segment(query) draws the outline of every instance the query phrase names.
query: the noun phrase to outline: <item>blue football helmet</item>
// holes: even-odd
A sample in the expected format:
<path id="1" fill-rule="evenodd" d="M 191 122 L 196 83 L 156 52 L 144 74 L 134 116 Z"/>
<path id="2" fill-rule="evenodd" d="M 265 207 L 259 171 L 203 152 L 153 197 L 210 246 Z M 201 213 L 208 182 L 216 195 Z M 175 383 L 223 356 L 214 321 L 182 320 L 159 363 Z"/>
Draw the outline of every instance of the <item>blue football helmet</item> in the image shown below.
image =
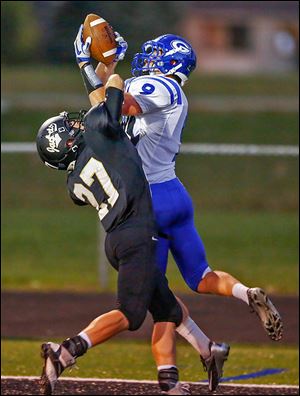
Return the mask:
<path id="1" fill-rule="evenodd" d="M 149 40 L 142 45 L 142 52 L 135 54 L 132 63 L 132 72 L 133 76 L 138 76 L 146 74 L 156 74 L 160 73 L 164 75 L 175 75 L 179 77 L 182 85 L 186 82 L 191 72 L 195 69 L 197 60 L 194 50 L 186 40 L 179 36 L 171 34 L 165 34 L 153 40 Z"/>

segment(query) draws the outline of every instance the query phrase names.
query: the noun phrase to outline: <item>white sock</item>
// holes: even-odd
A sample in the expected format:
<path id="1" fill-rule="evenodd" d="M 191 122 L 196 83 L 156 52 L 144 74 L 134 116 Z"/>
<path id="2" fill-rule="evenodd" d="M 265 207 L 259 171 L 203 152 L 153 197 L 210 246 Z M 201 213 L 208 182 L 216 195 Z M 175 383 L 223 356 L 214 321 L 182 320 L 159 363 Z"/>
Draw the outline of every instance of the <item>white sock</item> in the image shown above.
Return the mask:
<path id="1" fill-rule="evenodd" d="M 189 316 L 181 325 L 176 328 L 176 331 L 189 342 L 204 359 L 208 357 L 210 353 L 209 345 L 211 341 L 201 330 L 193 320 Z"/>
<path id="2" fill-rule="evenodd" d="M 88 345 L 88 348 L 91 348 L 92 346 L 91 340 L 90 339 L 86 333 L 82 331 L 82 333 L 81 331 L 78 335 L 86 341 Z"/>
<path id="3" fill-rule="evenodd" d="M 159 365 L 161 366 L 157 366 L 157 370 L 159 371 L 161 370 L 173 368 L 177 368 L 176 365 Z"/>
<path id="4" fill-rule="evenodd" d="M 249 288 L 240 283 L 237 283 L 233 286 L 232 291 L 232 295 L 237 298 L 241 300 L 242 300 L 249 305 L 249 301 L 247 293 L 247 291 Z"/>

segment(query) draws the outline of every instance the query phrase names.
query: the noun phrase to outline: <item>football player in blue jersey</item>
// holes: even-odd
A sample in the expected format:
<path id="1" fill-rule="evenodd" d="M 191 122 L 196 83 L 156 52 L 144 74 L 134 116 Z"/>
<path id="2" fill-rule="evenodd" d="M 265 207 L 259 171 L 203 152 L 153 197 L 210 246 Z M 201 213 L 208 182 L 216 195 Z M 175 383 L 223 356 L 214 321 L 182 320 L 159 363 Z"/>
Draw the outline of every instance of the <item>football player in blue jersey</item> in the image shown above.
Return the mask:
<path id="1" fill-rule="evenodd" d="M 191 197 L 175 173 L 175 160 L 180 148 L 182 133 L 188 112 L 188 102 L 182 88 L 195 68 L 197 61 L 195 53 L 190 43 L 181 37 L 173 34 L 166 34 L 143 43 L 141 52 L 134 56 L 132 64 L 133 77 L 125 81 L 124 101 L 122 111 L 125 130 L 136 148 L 142 160 L 144 170 L 151 189 L 153 206 L 160 236 L 157 249 L 157 262 L 161 270 L 166 273 L 169 252 L 170 250 L 187 285 L 194 291 L 200 293 L 210 293 L 225 296 L 232 296 L 245 302 L 258 315 L 265 330 L 272 340 L 281 340 L 283 327 L 280 315 L 264 291 L 260 287 L 249 288 L 230 274 L 223 271 L 212 269 L 207 260 L 204 244 L 194 224 L 194 211 Z M 126 41 L 117 33 L 117 40 L 119 44 L 115 62 L 107 66 L 100 62 L 95 70 L 104 83 L 114 71 L 118 61 L 124 58 L 127 47 Z M 187 333 L 193 330 L 194 323 L 186 322 Z"/>

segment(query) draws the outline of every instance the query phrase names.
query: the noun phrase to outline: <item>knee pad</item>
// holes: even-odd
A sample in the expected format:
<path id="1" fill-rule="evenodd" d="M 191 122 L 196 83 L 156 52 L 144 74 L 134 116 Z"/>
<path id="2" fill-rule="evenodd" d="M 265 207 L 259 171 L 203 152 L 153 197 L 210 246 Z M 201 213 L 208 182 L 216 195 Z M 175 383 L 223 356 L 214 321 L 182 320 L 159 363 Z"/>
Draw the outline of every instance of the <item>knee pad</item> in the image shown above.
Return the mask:
<path id="1" fill-rule="evenodd" d="M 125 311 L 121 309 L 120 308 L 121 311 L 126 317 L 129 323 L 129 327 L 128 330 L 131 331 L 135 331 L 139 329 L 143 323 L 146 317 L 147 312 L 146 308 L 144 311 L 143 309 L 137 310 L 134 312 Z"/>
<path id="2" fill-rule="evenodd" d="M 175 302 L 172 306 L 167 308 L 168 309 L 163 309 L 156 311 L 151 311 L 153 318 L 154 323 L 161 322 L 170 322 L 175 323 L 176 327 L 178 327 L 181 323 L 183 318 L 183 314 L 182 309 L 179 303 L 178 303 L 176 299 Z"/>

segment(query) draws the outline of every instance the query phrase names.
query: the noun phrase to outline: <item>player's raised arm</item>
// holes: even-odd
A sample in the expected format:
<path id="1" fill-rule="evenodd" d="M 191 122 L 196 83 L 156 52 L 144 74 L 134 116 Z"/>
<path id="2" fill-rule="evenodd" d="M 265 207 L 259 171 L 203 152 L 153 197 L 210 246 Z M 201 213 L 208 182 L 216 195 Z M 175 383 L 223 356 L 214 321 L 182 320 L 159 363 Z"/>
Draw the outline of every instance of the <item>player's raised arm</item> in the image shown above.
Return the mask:
<path id="1" fill-rule="evenodd" d="M 106 96 L 106 106 L 113 122 L 119 122 L 121 114 L 124 97 L 123 93 L 124 85 L 123 79 L 117 74 L 112 74 L 109 78 L 105 86 Z"/>
<path id="2" fill-rule="evenodd" d="M 90 61 L 91 57 L 90 53 L 90 49 L 92 38 L 88 36 L 84 43 L 83 36 L 83 25 L 81 25 L 79 29 L 78 33 L 74 42 L 74 46 L 75 54 L 78 66 L 80 70 L 89 99 L 92 106 L 96 104 L 104 101 L 105 97 L 105 89 L 104 85 L 102 81 L 96 73 Z"/>

